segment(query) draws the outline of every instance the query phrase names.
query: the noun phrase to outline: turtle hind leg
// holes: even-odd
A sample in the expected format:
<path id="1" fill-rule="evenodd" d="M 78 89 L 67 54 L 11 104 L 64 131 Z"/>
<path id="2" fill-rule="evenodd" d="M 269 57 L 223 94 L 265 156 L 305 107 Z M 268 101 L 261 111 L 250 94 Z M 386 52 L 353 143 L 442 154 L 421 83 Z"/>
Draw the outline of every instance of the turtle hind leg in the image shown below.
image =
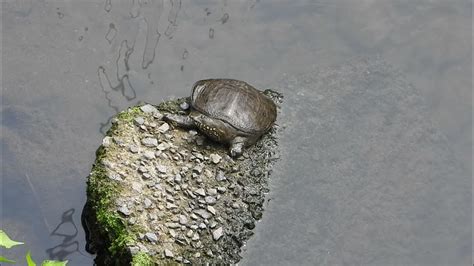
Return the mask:
<path id="1" fill-rule="evenodd" d="M 194 120 L 188 116 L 183 115 L 169 114 L 165 114 L 163 117 L 164 120 L 167 121 L 176 123 L 179 127 L 189 128 L 193 128 L 196 127 Z"/>
<path id="2" fill-rule="evenodd" d="M 229 152 L 232 157 L 237 157 L 241 155 L 243 151 L 243 148 L 247 145 L 248 139 L 248 138 L 240 136 L 236 136 L 230 143 Z"/>

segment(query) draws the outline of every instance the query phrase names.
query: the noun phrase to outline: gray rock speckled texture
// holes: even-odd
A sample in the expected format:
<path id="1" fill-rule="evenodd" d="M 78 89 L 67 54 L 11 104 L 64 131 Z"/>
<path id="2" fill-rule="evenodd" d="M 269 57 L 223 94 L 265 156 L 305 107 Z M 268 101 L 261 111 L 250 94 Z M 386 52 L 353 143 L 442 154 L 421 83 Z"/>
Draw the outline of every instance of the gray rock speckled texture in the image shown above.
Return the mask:
<path id="1" fill-rule="evenodd" d="M 280 119 L 285 128 L 281 137 L 281 160 L 275 167 L 266 211 L 243 255 L 242 265 L 350 265 L 469 265 L 471 261 L 471 195 L 470 176 L 454 158 L 445 138 L 429 119 L 423 102 L 416 89 L 406 82 L 404 76 L 380 60 L 356 60 L 338 67 L 321 70 L 301 76 L 286 79 L 278 85 L 296 91 L 286 96 Z"/>

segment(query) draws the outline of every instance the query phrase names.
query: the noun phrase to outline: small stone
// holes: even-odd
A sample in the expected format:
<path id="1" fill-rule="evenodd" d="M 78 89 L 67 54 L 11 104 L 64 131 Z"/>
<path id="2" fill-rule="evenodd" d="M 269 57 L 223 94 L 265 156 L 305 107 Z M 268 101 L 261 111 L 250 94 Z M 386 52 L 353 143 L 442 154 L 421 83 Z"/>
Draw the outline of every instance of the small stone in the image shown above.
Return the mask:
<path id="1" fill-rule="evenodd" d="M 170 230 L 168 231 L 171 236 L 171 237 L 175 238 L 177 235 L 176 231 L 172 229 L 168 229 Z"/>
<path id="2" fill-rule="evenodd" d="M 211 217 L 211 213 L 210 213 L 204 209 L 200 209 L 193 211 L 198 215 L 205 219 L 207 219 Z"/>
<path id="3" fill-rule="evenodd" d="M 161 143 L 157 146 L 157 149 L 161 151 L 165 150 L 169 148 L 169 145 L 166 143 L 163 142 Z"/>
<path id="4" fill-rule="evenodd" d="M 148 172 L 148 169 L 144 166 L 140 166 L 138 169 L 139 172 L 144 173 Z"/>
<path id="5" fill-rule="evenodd" d="M 184 102 L 180 104 L 180 108 L 183 110 L 185 110 L 189 109 L 189 105 L 185 100 Z"/>
<path id="6" fill-rule="evenodd" d="M 203 188 L 199 188 L 194 191 L 194 192 L 198 194 L 198 195 L 205 196 L 206 196 L 206 194 Z"/>
<path id="7" fill-rule="evenodd" d="M 232 208 L 237 209 L 239 208 L 239 204 L 235 202 L 232 204 Z"/>
<path id="8" fill-rule="evenodd" d="M 204 158 L 202 154 L 200 153 L 195 153 L 193 154 L 197 159 L 202 160 L 204 160 Z"/>
<path id="9" fill-rule="evenodd" d="M 141 142 L 144 146 L 150 147 L 154 147 L 158 145 L 158 140 L 155 138 L 150 138 L 149 137 L 142 139 Z"/>
<path id="10" fill-rule="evenodd" d="M 186 236 L 190 238 L 191 237 L 193 236 L 194 232 L 193 230 L 188 230 L 188 233 L 187 231 Z"/>
<path id="11" fill-rule="evenodd" d="M 106 136 L 102 141 L 102 145 L 105 147 L 109 147 L 113 142 L 113 141 L 112 137 L 108 136 Z"/>
<path id="12" fill-rule="evenodd" d="M 226 192 L 226 188 L 224 187 L 218 187 L 217 190 L 219 193 L 225 193 Z"/>
<path id="13" fill-rule="evenodd" d="M 146 198 L 144 200 L 144 207 L 148 209 L 149 208 L 151 207 L 152 203 L 152 201 L 150 199 Z"/>
<path id="14" fill-rule="evenodd" d="M 214 254 L 213 254 L 212 250 L 208 250 L 206 253 L 208 256 L 213 257 Z"/>
<path id="15" fill-rule="evenodd" d="M 216 212 L 215 208 L 214 208 L 211 206 L 207 206 L 207 210 L 214 215 L 216 214 Z"/>
<path id="16" fill-rule="evenodd" d="M 178 207 L 178 206 L 172 203 L 168 202 L 167 203 L 166 208 L 169 209 L 174 209 Z"/>
<path id="17" fill-rule="evenodd" d="M 116 173 L 112 173 L 108 175 L 109 178 L 116 181 L 123 181 L 122 176 L 121 178 L 120 174 Z"/>
<path id="18" fill-rule="evenodd" d="M 170 127 L 168 123 L 163 123 L 159 128 L 158 126 L 158 130 L 160 133 L 164 133 L 168 131 Z"/>
<path id="19" fill-rule="evenodd" d="M 202 165 L 198 165 L 194 167 L 193 170 L 195 172 L 199 174 L 202 173 L 203 169 L 203 166 Z"/>
<path id="20" fill-rule="evenodd" d="M 136 117 L 134 120 L 134 122 L 138 124 L 139 125 L 143 125 L 145 121 L 143 117 Z"/>
<path id="21" fill-rule="evenodd" d="M 151 232 L 149 232 L 145 234 L 146 239 L 151 242 L 156 242 L 158 241 L 158 237 L 155 233 Z"/>
<path id="22" fill-rule="evenodd" d="M 140 107 L 140 109 L 145 113 L 153 113 L 158 111 L 155 107 L 149 104 L 147 104 Z"/>
<path id="23" fill-rule="evenodd" d="M 207 227 L 205 223 L 200 223 L 199 226 L 200 229 L 205 229 Z"/>
<path id="24" fill-rule="evenodd" d="M 210 157 L 211 161 L 215 164 L 217 164 L 221 161 L 222 157 L 217 154 L 214 153 L 210 155 Z"/>
<path id="25" fill-rule="evenodd" d="M 138 146 L 134 145 L 130 145 L 129 150 L 130 152 L 134 153 L 138 153 L 139 151 L 139 150 Z"/>
<path id="26" fill-rule="evenodd" d="M 217 226 L 217 222 L 213 221 L 209 224 L 210 229 L 211 228 L 212 229 L 216 227 Z"/>
<path id="27" fill-rule="evenodd" d="M 201 257 L 201 254 L 198 252 L 197 251 L 194 255 L 195 258 L 197 258 Z"/>
<path id="28" fill-rule="evenodd" d="M 179 223 L 183 225 L 186 225 L 188 222 L 188 218 L 184 215 L 180 215 L 179 218 Z"/>
<path id="29" fill-rule="evenodd" d="M 154 112 L 153 115 L 153 117 L 157 119 L 157 120 L 161 120 L 163 118 L 163 114 L 159 112 Z"/>
<path id="30" fill-rule="evenodd" d="M 151 177 L 152 176 L 148 173 L 143 173 L 142 175 L 143 179 L 150 179 Z"/>
<path id="31" fill-rule="evenodd" d="M 220 170 L 219 170 L 216 175 L 216 180 L 219 181 L 223 181 L 227 179 L 224 175 L 224 172 Z"/>
<path id="32" fill-rule="evenodd" d="M 207 193 L 212 196 L 217 195 L 217 190 L 213 188 L 209 189 L 208 188 Z"/>
<path id="33" fill-rule="evenodd" d="M 174 257 L 174 256 L 171 250 L 167 249 L 164 250 L 165 257 L 171 258 Z"/>
<path id="34" fill-rule="evenodd" d="M 150 160 L 155 159 L 155 153 L 152 151 L 145 151 L 143 155 L 146 159 Z"/>
<path id="35" fill-rule="evenodd" d="M 181 174 L 177 173 L 174 178 L 174 181 L 178 183 L 180 183 L 182 181 L 182 177 Z"/>
<path id="36" fill-rule="evenodd" d="M 220 239 L 222 237 L 223 233 L 223 229 L 224 228 L 220 227 L 218 228 L 212 232 L 213 238 L 216 241 Z"/>
<path id="37" fill-rule="evenodd" d="M 142 184 L 137 182 L 133 182 L 132 185 L 132 189 L 140 193 L 142 192 Z"/>
<path id="38" fill-rule="evenodd" d="M 118 212 L 122 213 L 123 215 L 128 216 L 132 213 L 131 212 L 127 207 L 128 206 L 123 205 L 125 206 L 121 206 L 118 210 Z"/>
<path id="39" fill-rule="evenodd" d="M 132 246 L 128 247 L 128 248 L 131 255 L 136 255 L 140 250 L 140 248 L 136 246 Z"/>
<path id="40" fill-rule="evenodd" d="M 217 199 L 215 197 L 211 196 L 206 196 L 205 198 L 205 202 L 208 204 L 212 205 L 216 203 Z"/>
<path id="41" fill-rule="evenodd" d="M 195 130 L 190 130 L 189 133 L 192 137 L 193 136 L 197 135 L 197 131 Z"/>
<path id="42" fill-rule="evenodd" d="M 182 226 L 177 223 L 165 223 L 165 226 L 172 229 L 180 228 Z"/>
<path id="43" fill-rule="evenodd" d="M 196 232 L 195 232 L 192 238 L 193 241 L 196 241 L 200 239 L 199 234 Z"/>
<path id="44" fill-rule="evenodd" d="M 163 165 L 159 165 L 155 168 L 161 173 L 167 173 L 167 167 Z"/>

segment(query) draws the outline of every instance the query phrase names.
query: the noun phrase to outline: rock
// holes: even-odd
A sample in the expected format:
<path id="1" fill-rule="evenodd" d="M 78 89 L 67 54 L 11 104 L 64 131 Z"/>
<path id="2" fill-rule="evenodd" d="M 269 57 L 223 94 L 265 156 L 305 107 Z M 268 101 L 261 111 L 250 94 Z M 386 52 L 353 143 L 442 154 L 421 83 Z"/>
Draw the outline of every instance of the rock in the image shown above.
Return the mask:
<path id="1" fill-rule="evenodd" d="M 144 200 L 144 207 L 148 209 L 149 208 L 151 207 L 152 203 L 152 201 L 150 199 L 146 198 Z"/>
<path id="2" fill-rule="evenodd" d="M 159 111 L 153 106 L 149 104 L 147 104 L 140 107 L 140 109 L 145 113 L 154 113 Z"/>
<path id="3" fill-rule="evenodd" d="M 131 246 L 128 248 L 131 255 L 135 255 L 140 251 L 139 247 L 135 246 Z"/>
<path id="4" fill-rule="evenodd" d="M 211 217 L 212 216 L 211 213 L 210 213 L 207 211 L 203 209 L 197 209 L 199 210 L 195 210 L 194 213 L 195 213 L 201 217 L 205 219 L 207 219 Z"/>
<path id="5" fill-rule="evenodd" d="M 137 182 L 133 182 L 132 185 L 132 189 L 140 193 L 142 192 L 142 184 Z"/>
<path id="6" fill-rule="evenodd" d="M 189 109 L 189 105 L 185 100 L 184 102 L 180 104 L 180 108 L 183 110 L 188 110 Z"/>
<path id="7" fill-rule="evenodd" d="M 165 223 L 165 226 L 172 229 L 180 228 L 181 226 L 180 224 L 176 223 Z"/>
<path id="8" fill-rule="evenodd" d="M 163 165 L 158 165 L 156 168 L 159 172 L 164 174 L 167 173 L 167 167 Z"/>
<path id="9" fill-rule="evenodd" d="M 122 213 L 123 215 L 128 216 L 132 213 L 131 212 L 128 208 L 128 207 L 124 205 L 122 206 L 118 209 L 118 212 Z"/>
<path id="10" fill-rule="evenodd" d="M 149 150 L 145 151 L 143 155 L 146 159 L 150 160 L 155 159 L 155 152 L 153 151 L 147 151 Z"/>
<path id="11" fill-rule="evenodd" d="M 157 148 L 158 150 L 163 151 L 169 148 L 169 145 L 167 143 L 163 142 L 161 143 L 157 146 Z"/>
<path id="12" fill-rule="evenodd" d="M 220 227 L 218 228 L 212 232 L 213 239 L 216 241 L 220 239 L 223 235 L 223 227 Z"/>
<path id="13" fill-rule="evenodd" d="M 174 181 L 178 183 L 180 183 L 182 181 L 182 177 L 181 174 L 177 173 L 174 178 Z"/>
<path id="14" fill-rule="evenodd" d="M 219 170 L 216 175 L 216 177 L 215 177 L 217 181 L 223 181 L 227 179 L 224 175 L 224 172 L 223 171 Z"/>
<path id="15" fill-rule="evenodd" d="M 143 117 L 136 117 L 134 120 L 135 123 L 139 125 L 143 125 L 145 121 Z"/>
<path id="16" fill-rule="evenodd" d="M 139 151 L 139 147 L 135 145 L 130 145 L 129 147 L 129 151 L 133 153 L 138 153 Z"/>
<path id="17" fill-rule="evenodd" d="M 169 258 L 173 258 L 174 256 L 174 255 L 171 250 L 167 249 L 165 249 L 164 252 L 165 257 Z"/>
<path id="18" fill-rule="evenodd" d="M 210 157 L 211 161 L 215 164 L 217 164 L 221 161 L 222 157 L 217 154 L 214 153 L 210 155 Z"/>
<path id="19" fill-rule="evenodd" d="M 207 206 L 207 210 L 214 215 L 216 214 L 216 212 L 215 208 L 211 206 Z"/>
<path id="20" fill-rule="evenodd" d="M 121 178 L 120 174 L 116 173 L 111 173 L 107 176 L 111 179 L 117 181 L 123 181 L 122 176 Z"/>
<path id="21" fill-rule="evenodd" d="M 156 138 L 152 138 L 149 137 L 142 139 L 141 142 L 144 146 L 149 147 L 154 147 L 158 145 L 158 140 Z"/>
<path id="22" fill-rule="evenodd" d="M 160 133 L 164 133 L 168 131 L 170 127 L 168 123 L 163 123 L 159 128 L 158 126 L 158 130 Z"/>
<path id="23" fill-rule="evenodd" d="M 212 205 L 216 203 L 217 199 L 215 197 L 211 196 L 206 196 L 205 198 L 205 202 L 208 204 Z"/>
<path id="24" fill-rule="evenodd" d="M 199 188 L 194 191 L 194 192 L 201 196 L 206 196 L 205 190 L 203 188 Z"/>
<path id="25" fill-rule="evenodd" d="M 109 136 L 106 136 L 102 141 L 102 145 L 105 147 L 110 147 L 108 146 L 112 145 L 113 141 L 113 138 Z"/>
<path id="26" fill-rule="evenodd" d="M 186 225 L 188 222 L 188 220 L 186 216 L 184 215 L 180 215 L 179 218 L 179 223 L 182 225 Z"/>
<path id="27" fill-rule="evenodd" d="M 155 233 L 151 232 L 149 232 L 145 234 L 146 239 L 151 242 L 156 242 L 158 241 L 158 237 Z"/>
<path id="28" fill-rule="evenodd" d="M 207 193 L 212 196 L 217 195 L 217 190 L 215 188 L 211 188 L 207 190 Z"/>

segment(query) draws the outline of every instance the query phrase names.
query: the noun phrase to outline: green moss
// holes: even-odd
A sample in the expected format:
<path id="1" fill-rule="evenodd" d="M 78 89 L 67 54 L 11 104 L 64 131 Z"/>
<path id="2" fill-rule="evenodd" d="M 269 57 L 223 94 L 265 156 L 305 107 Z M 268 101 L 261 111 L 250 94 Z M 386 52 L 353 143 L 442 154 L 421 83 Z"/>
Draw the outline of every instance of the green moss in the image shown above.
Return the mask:
<path id="1" fill-rule="evenodd" d="M 188 98 L 180 98 L 175 100 L 170 101 L 166 101 L 161 103 L 157 106 L 158 110 L 163 111 L 161 112 L 175 113 L 182 112 L 182 110 L 179 105 L 186 101 L 190 102 Z"/>
<path id="2" fill-rule="evenodd" d="M 133 259 L 131 263 L 132 266 L 149 266 L 154 265 L 154 264 L 151 257 L 147 254 L 142 252 L 140 252 L 133 256 Z"/>

